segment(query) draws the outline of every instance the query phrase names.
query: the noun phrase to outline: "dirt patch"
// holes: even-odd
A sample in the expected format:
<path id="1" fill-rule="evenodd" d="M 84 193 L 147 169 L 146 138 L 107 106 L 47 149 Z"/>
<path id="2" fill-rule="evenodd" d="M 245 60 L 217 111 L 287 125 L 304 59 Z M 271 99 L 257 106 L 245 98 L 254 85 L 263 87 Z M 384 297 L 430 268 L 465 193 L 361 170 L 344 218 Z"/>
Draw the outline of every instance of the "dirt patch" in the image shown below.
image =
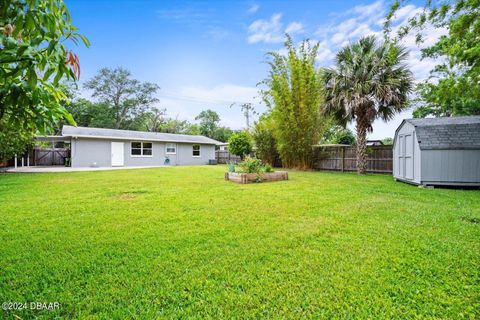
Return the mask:
<path id="1" fill-rule="evenodd" d="M 474 224 L 480 224 L 480 218 L 472 217 L 468 217 L 465 216 L 461 217 L 461 219 L 463 222 Z"/>
<path id="2" fill-rule="evenodd" d="M 142 190 L 135 190 L 137 191 L 133 191 L 121 192 L 119 193 L 114 196 L 116 199 L 125 200 L 132 200 L 137 199 L 149 192 Z"/>

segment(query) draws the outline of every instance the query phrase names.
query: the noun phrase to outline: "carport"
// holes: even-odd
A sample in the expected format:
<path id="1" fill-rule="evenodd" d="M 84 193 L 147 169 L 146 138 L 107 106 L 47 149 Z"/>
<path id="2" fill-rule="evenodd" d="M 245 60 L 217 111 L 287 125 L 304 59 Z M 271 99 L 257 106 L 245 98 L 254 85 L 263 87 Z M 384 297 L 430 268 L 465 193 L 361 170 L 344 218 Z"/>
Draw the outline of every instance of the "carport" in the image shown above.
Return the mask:
<path id="1" fill-rule="evenodd" d="M 42 166 L 65 166 L 65 158 L 70 158 L 70 152 L 71 138 L 62 136 L 38 136 L 34 138 L 34 142 L 32 146 L 30 146 L 24 154 L 15 156 L 13 162 L 13 166 L 16 170 L 19 167 Z"/>

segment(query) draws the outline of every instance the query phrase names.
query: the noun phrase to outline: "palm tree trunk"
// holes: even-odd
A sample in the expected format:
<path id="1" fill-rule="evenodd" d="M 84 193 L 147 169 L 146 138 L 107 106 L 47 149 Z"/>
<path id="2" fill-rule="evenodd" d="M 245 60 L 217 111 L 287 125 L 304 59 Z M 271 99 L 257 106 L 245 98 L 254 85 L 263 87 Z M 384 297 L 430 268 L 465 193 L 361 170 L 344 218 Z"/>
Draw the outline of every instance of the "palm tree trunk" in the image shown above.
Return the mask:
<path id="1" fill-rule="evenodd" d="M 365 174 L 366 170 L 367 161 L 366 160 L 366 135 L 367 125 L 366 120 L 364 116 L 359 116 L 361 117 L 357 117 L 356 127 L 357 135 L 357 148 L 356 152 L 357 160 L 357 174 Z"/>

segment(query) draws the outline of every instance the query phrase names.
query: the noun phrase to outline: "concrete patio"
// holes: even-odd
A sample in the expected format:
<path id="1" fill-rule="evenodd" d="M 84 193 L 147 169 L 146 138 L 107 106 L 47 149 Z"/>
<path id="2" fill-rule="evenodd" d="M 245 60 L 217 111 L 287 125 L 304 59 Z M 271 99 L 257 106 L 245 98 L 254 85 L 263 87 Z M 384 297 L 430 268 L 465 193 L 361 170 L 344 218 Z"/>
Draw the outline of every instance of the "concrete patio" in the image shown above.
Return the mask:
<path id="1" fill-rule="evenodd" d="M 121 170 L 153 168 L 168 167 L 170 166 L 147 166 L 125 167 L 75 167 L 53 166 L 25 166 L 21 167 L 16 167 L 18 168 L 10 167 L 2 171 L 9 173 L 44 173 L 67 172 L 93 171 Z"/>

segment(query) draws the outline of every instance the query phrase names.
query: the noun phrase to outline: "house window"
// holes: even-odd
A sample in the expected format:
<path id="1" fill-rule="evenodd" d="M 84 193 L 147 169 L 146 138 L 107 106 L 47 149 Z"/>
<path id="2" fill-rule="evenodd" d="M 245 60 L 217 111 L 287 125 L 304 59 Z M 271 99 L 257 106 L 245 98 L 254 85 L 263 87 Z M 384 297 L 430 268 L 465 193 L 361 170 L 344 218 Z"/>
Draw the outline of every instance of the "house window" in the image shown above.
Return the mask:
<path id="1" fill-rule="evenodd" d="M 152 150 L 153 144 L 150 142 L 131 142 L 131 156 L 141 157 L 144 156 L 152 156 Z"/>
<path id="2" fill-rule="evenodd" d="M 176 154 L 176 144 L 174 143 L 167 143 L 166 146 L 166 154 Z"/>
<path id="3" fill-rule="evenodd" d="M 141 156 L 142 152 L 142 143 L 140 142 L 132 142 L 131 145 L 131 155 L 134 156 Z"/>
<path id="4" fill-rule="evenodd" d="M 200 145 L 196 144 L 195 143 L 192 147 L 192 156 L 195 157 L 200 157 Z"/>
<path id="5" fill-rule="evenodd" d="M 152 150 L 153 144 L 150 142 L 143 142 L 142 153 L 143 156 L 152 156 Z"/>

